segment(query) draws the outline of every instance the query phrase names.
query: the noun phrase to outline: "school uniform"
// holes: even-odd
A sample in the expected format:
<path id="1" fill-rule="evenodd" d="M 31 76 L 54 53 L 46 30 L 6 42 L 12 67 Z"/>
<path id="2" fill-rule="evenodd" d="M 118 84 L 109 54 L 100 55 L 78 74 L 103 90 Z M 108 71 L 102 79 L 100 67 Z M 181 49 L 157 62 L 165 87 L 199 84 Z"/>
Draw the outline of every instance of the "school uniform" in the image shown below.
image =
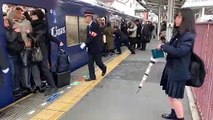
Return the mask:
<path id="1" fill-rule="evenodd" d="M 189 69 L 190 65 L 190 61 L 194 43 L 195 39 L 195 35 L 194 34 L 189 32 L 186 32 L 180 35 L 179 33 L 176 37 L 174 37 L 172 38 L 170 42 L 166 44 L 161 46 L 162 50 L 166 52 L 168 54 L 166 60 L 167 61 L 163 72 L 160 84 L 167 95 L 172 98 L 182 99 L 184 97 L 184 93 L 185 85 L 186 81 L 190 79 L 190 73 Z"/>

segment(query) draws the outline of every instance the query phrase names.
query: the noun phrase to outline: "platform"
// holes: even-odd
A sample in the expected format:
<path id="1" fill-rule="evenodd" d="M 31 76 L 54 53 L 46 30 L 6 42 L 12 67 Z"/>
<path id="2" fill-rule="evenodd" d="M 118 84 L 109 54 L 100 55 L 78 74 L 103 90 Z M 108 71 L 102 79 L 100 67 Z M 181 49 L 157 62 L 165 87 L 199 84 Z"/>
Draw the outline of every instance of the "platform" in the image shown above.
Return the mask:
<path id="1" fill-rule="evenodd" d="M 83 77 L 88 74 L 87 70 L 87 66 L 85 66 L 76 71 L 72 73 L 72 79 L 79 82 L 81 84 L 71 85 L 60 89 L 57 97 L 51 101 L 47 101 L 52 96 L 45 97 L 41 94 L 31 95 L 27 98 L 15 104 L 11 107 L 6 110 L 6 114 L 0 119 L 11 120 L 54 120 L 58 119 L 65 120 L 161 120 L 160 116 L 162 113 L 166 113 L 170 111 L 170 110 L 167 98 L 159 85 L 161 75 L 165 62 L 164 60 L 161 60 L 153 66 L 149 77 L 145 83 L 140 93 L 136 94 L 136 91 L 143 75 L 149 63 L 150 57 L 150 50 L 156 46 L 157 46 L 157 41 L 153 40 L 148 46 L 147 51 L 143 51 L 137 50 L 135 55 L 131 55 L 129 51 L 125 49 L 126 51 L 121 55 L 111 56 L 103 59 L 108 67 L 108 71 L 106 77 L 101 77 L 101 71 L 97 68 L 97 80 L 90 82 L 84 82 Z M 187 97 L 185 94 L 185 99 L 183 100 L 185 111 L 186 120 L 192 120 Z"/>
<path id="2" fill-rule="evenodd" d="M 62 120 L 164 120 L 160 117 L 162 113 L 167 113 L 170 111 L 168 102 L 167 98 L 159 85 L 161 74 L 165 64 L 165 61 L 161 60 L 153 66 L 150 75 L 140 93 L 136 94 L 137 87 L 149 63 L 150 57 L 150 50 L 157 45 L 157 41 L 153 41 L 148 47 L 147 51 L 136 51 L 136 55 L 130 55 L 118 65 L 117 65 L 115 69 L 104 78 L 98 85 L 70 110 L 63 115 Z M 192 120 L 188 102 L 187 95 L 185 95 L 185 99 L 183 100 L 185 111 L 185 120 Z"/>

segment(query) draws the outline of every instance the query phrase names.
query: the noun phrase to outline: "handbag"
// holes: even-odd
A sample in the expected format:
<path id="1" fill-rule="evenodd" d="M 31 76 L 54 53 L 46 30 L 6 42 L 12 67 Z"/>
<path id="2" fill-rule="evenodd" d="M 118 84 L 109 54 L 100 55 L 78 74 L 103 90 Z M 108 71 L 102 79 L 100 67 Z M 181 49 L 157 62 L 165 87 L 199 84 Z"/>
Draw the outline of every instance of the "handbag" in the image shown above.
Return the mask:
<path id="1" fill-rule="evenodd" d="M 163 50 L 153 49 L 151 50 L 152 56 L 154 59 L 157 58 L 164 58 L 164 54 Z"/>
<path id="2" fill-rule="evenodd" d="M 41 50 L 42 49 L 38 46 L 37 46 L 33 48 L 32 52 L 32 56 L 31 60 L 33 63 L 40 62 L 43 60 L 43 56 Z"/>

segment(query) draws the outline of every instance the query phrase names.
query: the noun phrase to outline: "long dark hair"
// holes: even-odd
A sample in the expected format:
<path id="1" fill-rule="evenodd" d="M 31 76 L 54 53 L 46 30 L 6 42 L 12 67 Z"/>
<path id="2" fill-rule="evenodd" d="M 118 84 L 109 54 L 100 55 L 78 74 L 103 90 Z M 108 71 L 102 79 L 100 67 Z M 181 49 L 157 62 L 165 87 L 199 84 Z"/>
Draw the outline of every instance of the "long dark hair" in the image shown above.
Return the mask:
<path id="1" fill-rule="evenodd" d="M 109 22 L 107 22 L 107 27 L 111 27 L 111 23 Z"/>
<path id="2" fill-rule="evenodd" d="M 182 18 L 182 22 L 180 26 L 180 33 L 182 34 L 186 32 L 190 32 L 196 34 L 195 23 L 195 19 L 193 11 L 189 8 L 181 8 L 179 13 L 181 14 Z"/>

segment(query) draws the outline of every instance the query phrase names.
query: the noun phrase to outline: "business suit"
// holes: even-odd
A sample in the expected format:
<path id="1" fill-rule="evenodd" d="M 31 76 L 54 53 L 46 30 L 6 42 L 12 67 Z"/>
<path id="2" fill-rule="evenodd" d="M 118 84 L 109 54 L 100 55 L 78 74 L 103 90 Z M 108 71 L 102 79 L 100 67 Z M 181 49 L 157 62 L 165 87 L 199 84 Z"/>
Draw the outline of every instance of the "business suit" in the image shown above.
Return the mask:
<path id="1" fill-rule="evenodd" d="M 195 36 L 193 33 L 187 32 L 180 35 L 175 36 L 177 37 L 173 37 L 171 41 L 167 44 L 161 46 L 161 47 L 168 55 L 167 54 L 167 59 L 166 66 L 165 66 L 161 81 L 161 86 L 163 86 L 163 90 L 165 90 L 167 95 L 172 98 L 183 98 L 184 94 L 185 85 L 186 81 L 190 79 L 190 73 L 189 69 L 191 57 L 191 55 L 193 48 L 195 37 Z"/>
<path id="2" fill-rule="evenodd" d="M 0 70 L 1 68 L 0 77 L 0 85 L 4 84 L 3 83 L 3 75 L 1 74 L 3 74 L 2 70 L 4 70 L 8 68 L 8 63 L 5 61 L 7 61 L 3 52 L 2 46 L 0 43 Z"/>
<path id="3" fill-rule="evenodd" d="M 121 45 L 123 42 L 125 46 L 129 49 L 132 54 L 135 54 L 135 52 L 131 46 L 130 47 L 129 41 L 127 35 L 123 33 L 119 28 L 118 30 L 117 30 L 114 32 L 115 36 L 115 40 L 117 44 L 116 47 L 119 55 L 120 53 L 121 55 Z"/>
<path id="4" fill-rule="evenodd" d="M 89 56 L 88 64 L 90 79 L 91 79 L 95 80 L 96 78 L 94 64 L 94 61 L 102 71 L 103 72 L 102 75 L 106 73 L 106 66 L 103 64 L 102 59 L 102 50 L 100 36 L 101 36 L 100 29 L 99 25 L 96 22 L 92 21 L 90 25 L 87 28 L 87 38 L 86 43 L 85 41 L 87 48 L 88 46 L 88 58 Z"/>

